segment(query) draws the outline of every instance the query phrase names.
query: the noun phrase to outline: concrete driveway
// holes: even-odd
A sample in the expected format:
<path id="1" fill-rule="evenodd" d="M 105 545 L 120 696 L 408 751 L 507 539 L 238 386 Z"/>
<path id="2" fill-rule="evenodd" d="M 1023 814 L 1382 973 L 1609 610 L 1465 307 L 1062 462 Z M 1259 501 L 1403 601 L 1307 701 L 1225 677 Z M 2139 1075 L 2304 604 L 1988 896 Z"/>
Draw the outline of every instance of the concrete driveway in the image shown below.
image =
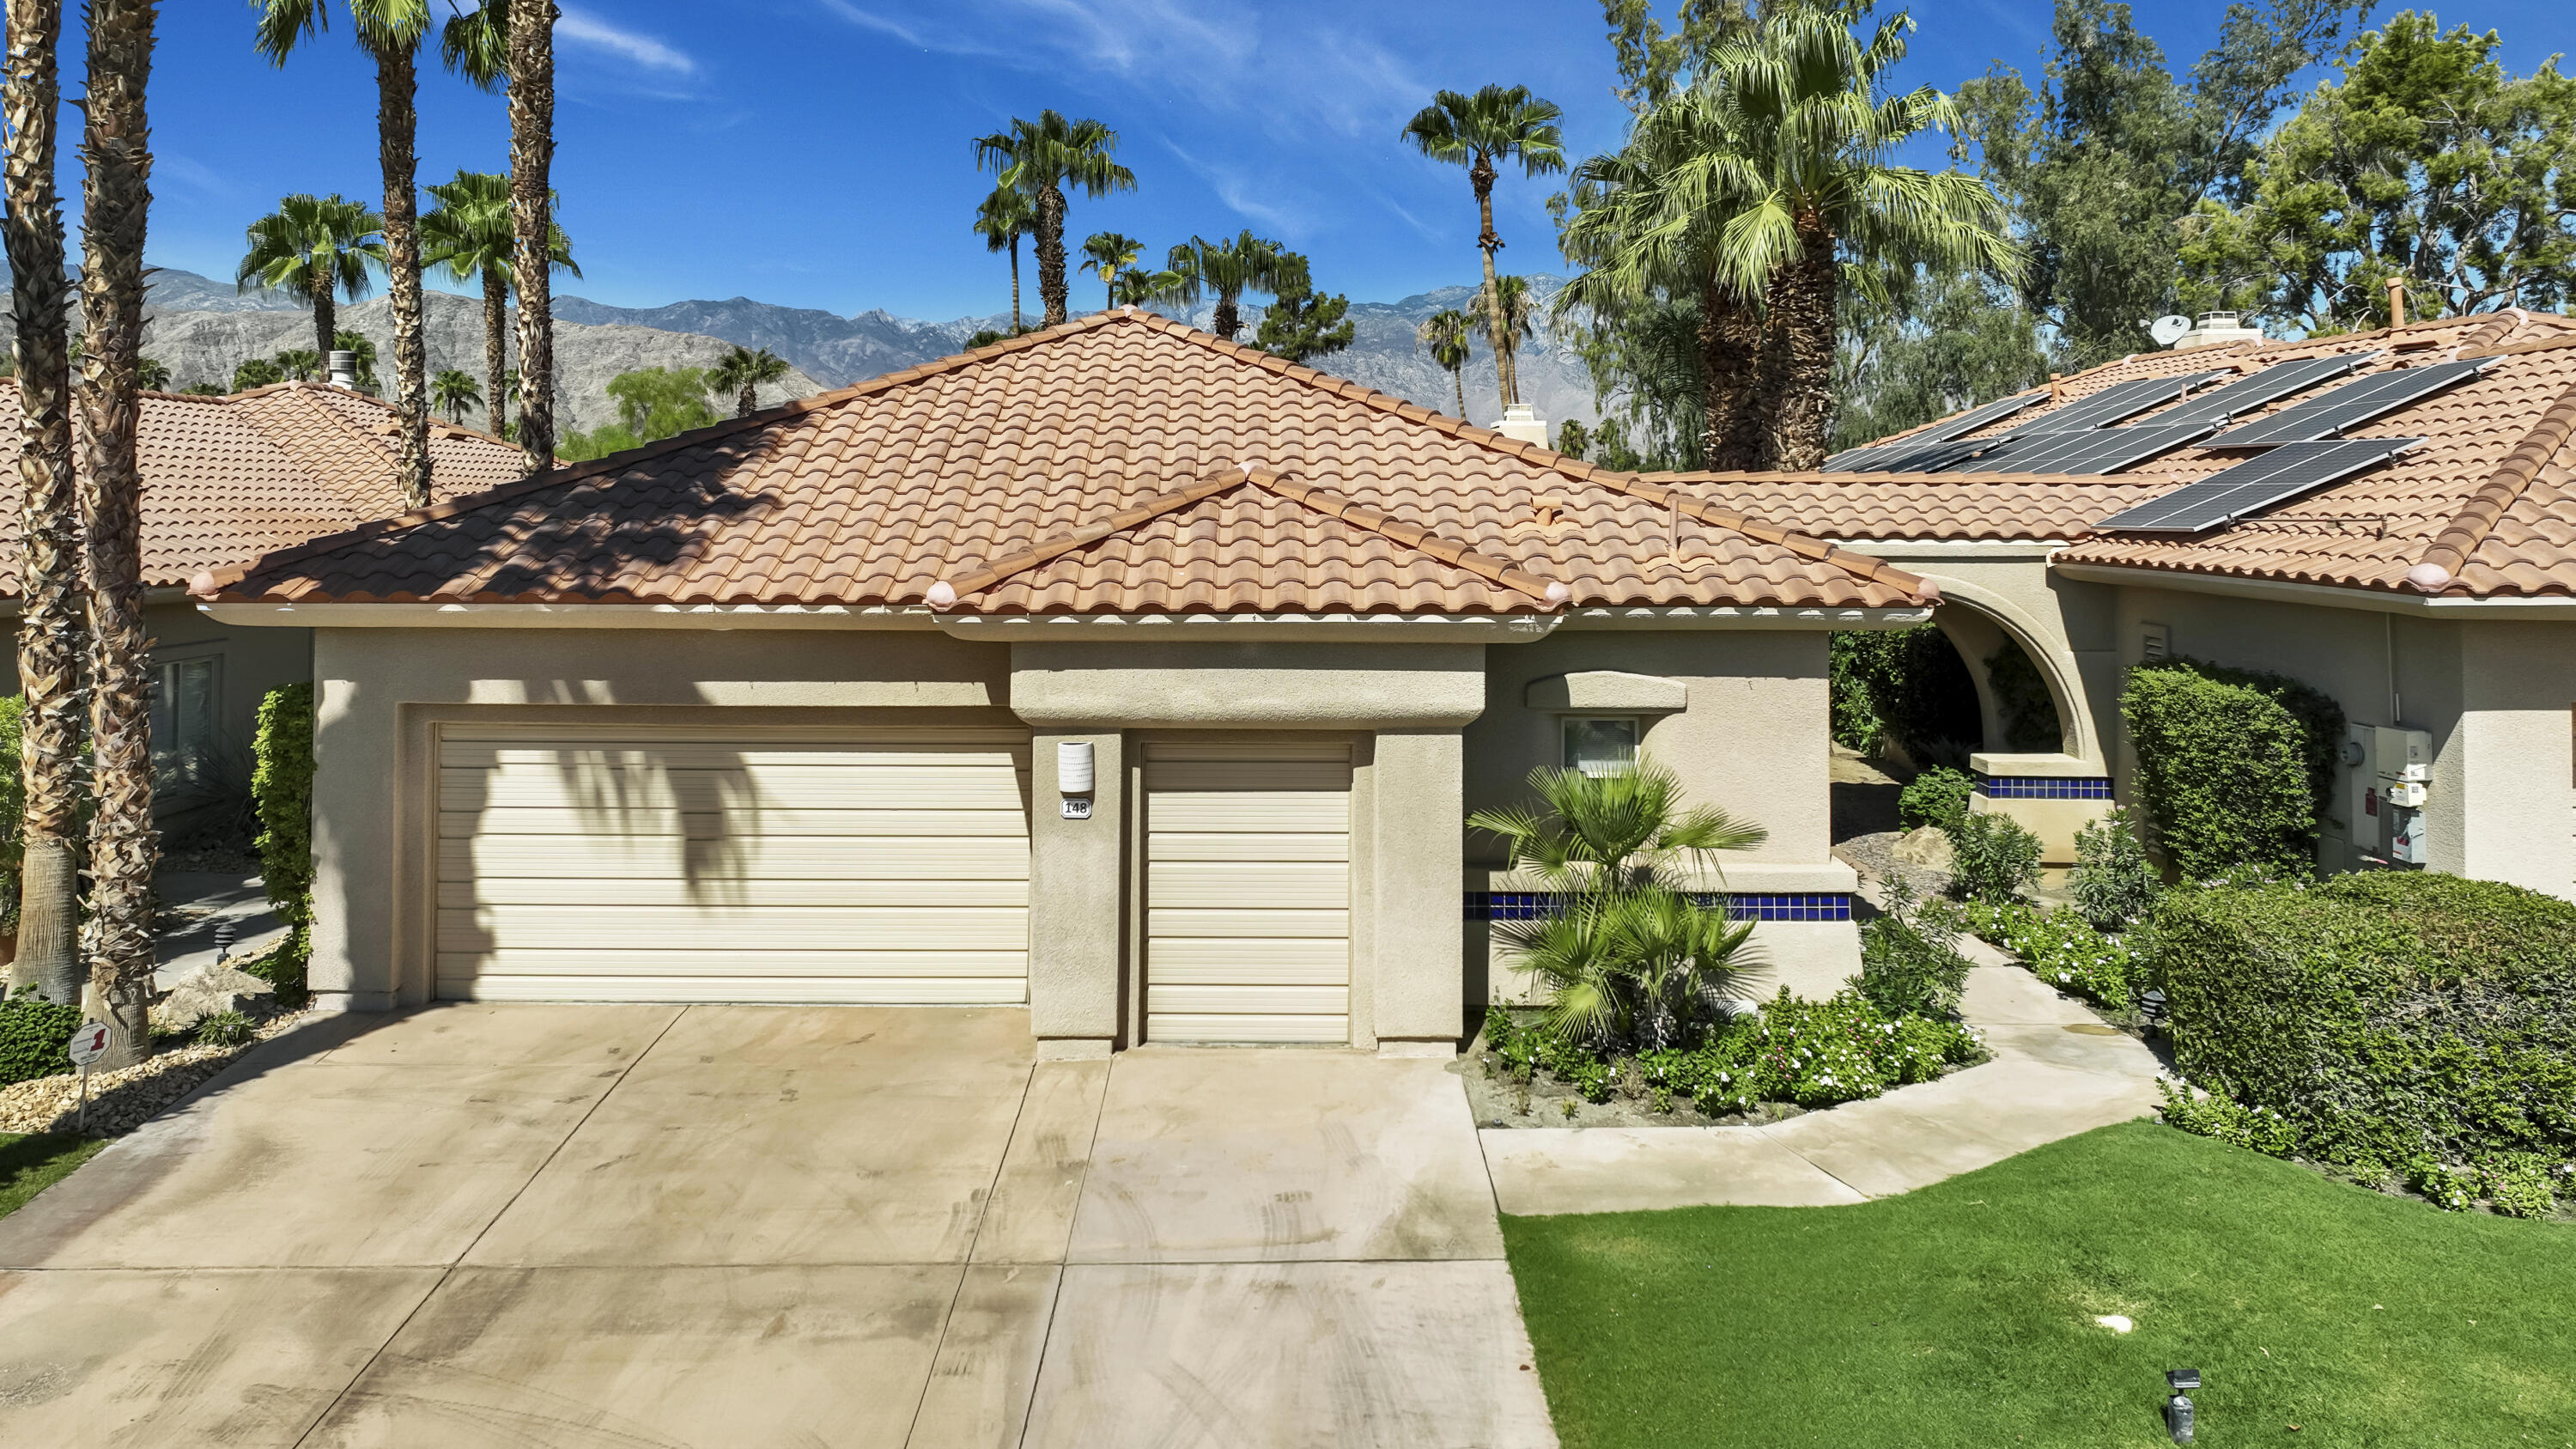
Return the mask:
<path id="1" fill-rule="evenodd" d="M 1108 1061 L 1034 1061 L 1024 1013 L 1000 1010 L 605 1006 L 444 1006 L 396 1018 L 347 1018 L 283 1040 L 0 1223 L 0 1441 L 118 1445 L 498 1446 L 1299 1446 L 1553 1446 L 1465 1097 L 1443 1063 L 1323 1051 L 1145 1049 Z"/>

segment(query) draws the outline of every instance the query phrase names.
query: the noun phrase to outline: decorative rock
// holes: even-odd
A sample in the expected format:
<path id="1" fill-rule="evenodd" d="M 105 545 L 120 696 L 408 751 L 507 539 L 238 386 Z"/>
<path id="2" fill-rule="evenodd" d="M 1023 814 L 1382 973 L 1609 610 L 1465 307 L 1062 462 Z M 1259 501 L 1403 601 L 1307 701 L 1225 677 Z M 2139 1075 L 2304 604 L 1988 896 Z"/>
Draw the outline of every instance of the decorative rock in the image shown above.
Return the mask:
<path id="1" fill-rule="evenodd" d="M 155 1032 L 174 1033 L 189 1030 L 206 1017 L 241 1009 L 244 998 L 273 992 L 273 984 L 225 965 L 209 965 L 179 982 L 151 1010 L 151 1022 Z"/>
<path id="2" fill-rule="evenodd" d="M 1944 871 L 1952 870 L 1954 863 L 1954 849 L 1948 834 L 1937 826 L 1925 825 L 1898 836 L 1892 848 L 1893 858 L 1900 863 Z"/>

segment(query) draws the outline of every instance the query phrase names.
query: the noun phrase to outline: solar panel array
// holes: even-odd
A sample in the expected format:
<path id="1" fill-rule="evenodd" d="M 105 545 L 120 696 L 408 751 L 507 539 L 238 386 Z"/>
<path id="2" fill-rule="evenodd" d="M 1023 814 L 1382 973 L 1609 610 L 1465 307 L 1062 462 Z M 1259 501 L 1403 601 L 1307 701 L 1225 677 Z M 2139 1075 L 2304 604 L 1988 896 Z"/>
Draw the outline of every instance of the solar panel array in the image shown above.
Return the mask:
<path id="1" fill-rule="evenodd" d="M 2323 440 L 2481 373 L 2494 359 L 2449 361 L 2388 371 L 2353 381 L 2281 412 L 2219 434 L 2205 445 L 2212 448 L 2247 448 Z"/>
<path id="2" fill-rule="evenodd" d="M 1976 472 L 2080 474 L 2108 474 L 2201 439 L 2211 431 L 2210 424 L 2152 425 L 2021 434 L 1976 459 Z"/>
<path id="3" fill-rule="evenodd" d="M 1822 469 L 1833 472 L 1930 471 L 1973 454 L 1995 439 L 1979 440 L 1979 446 L 1962 451 L 1941 452 L 1932 445 L 1948 444 L 1968 433 L 2022 411 L 2043 398 L 2046 394 L 2034 392 L 1987 403 L 1932 425 L 1896 441 L 1846 450 L 1826 459 Z M 1939 463 L 1901 462 L 1897 460 L 1939 456 L 1945 460 Z"/>
<path id="4" fill-rule="evenodd" d="M 1860 463 L 1836 469 L 1829 460 L 1829 471 L 1880 472 L 1936 472 L 1971 459 L 2003 443 L 2003 438 L 1976 439 L 1896 445 L 1874 451 L 1875 455 Z"/>
<path id="5" fill-rule="evenodd" d="M 2116 384 L 2030 419 L 2021 430 L 2031 432 L 2052 432 L 2091 429 L 2115 424 L 2182 396 L 2187 389 L 2225 374 L 2214 370 L 2167 377 L 2134 379 Z"/>
<path id="6" fill-rule="evenodd" d="M 2279 445 L 2200 481 L 2102 520 L 2094 526 L 2103 531 L 2199 533 L 2324 487 L 2384 461 L 2418 442 L 2420 438 L 2304 441 Z"/>
<path id="7" fill-rule="evenodd" d="M 2160 423 L 2205 422 L 2221 424 L 2355 370 L 2382 355 L 2374 351 L 2295 360 L 2277 364 L 2239 380 L 2189 397 L 2155 419 Z"/>

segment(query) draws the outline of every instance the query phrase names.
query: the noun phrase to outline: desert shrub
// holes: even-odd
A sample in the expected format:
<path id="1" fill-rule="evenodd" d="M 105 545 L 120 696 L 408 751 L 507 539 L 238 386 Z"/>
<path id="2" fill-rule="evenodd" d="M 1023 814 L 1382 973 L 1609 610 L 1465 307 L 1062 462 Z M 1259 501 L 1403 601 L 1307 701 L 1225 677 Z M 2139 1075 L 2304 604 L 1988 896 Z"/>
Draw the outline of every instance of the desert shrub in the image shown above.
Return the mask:
<path id="1" fill-rule="evenodd" d="M 194 1039 L 199 1045 L 222 1046 L 234 1046 L 248 1041 L 253 1033 L 253 1025 L 247 1017 L 238 1011 L 226 1011 L 211 1014 L 199 1020 L 194 1031 Z"/>
<path id="2" fill-rule="evenodd" d="M 1913 1014 L 1954 1020 L 1971 963 L 1954 946 L 1960 924 L 1954 908 L 1943 902 L 1922 902 L 1909 881 L 1899 875 L 1888 883 L 1884 914 L 1864 925 L 1861 932 L 1861 968 L 1857 989 L 1864 998 L 1891 1015 Z"/>
<path id="3" fill-rule="evenodd" d="M 1970 901 L 1963 910 L 1971 932 L 2018 957 L 2031 972 L 2054 987 L 2117 1012 L 2131 1009 L 2144 985 L 2145 967 L 2125 940 L 2098 932 L 2078 911 L 2062 908 L 2046 911 L 2022 902 Z"/>
<path id="4" fill-rule="evenodd" d="M 2068 886 L 2084 916 L 2098 929 L 2117 930 L 2145 917 L 2153 906 L 2162 884 L 2134 830 L 2134 816 L 2127 807 L 2121 807 L 2080 830 L 2077 837 L 2077 860 L 2068 877 Z"/>
<path id="5" fill-rule="evenodd" d="M 1829 671 L 1836 741 L 1856 750 L 1876 752 L 1892 741 L 1919 763 L 1961 746 L 1972 748 L 1981 739 L 1982 721 L 1974 684 L 1956 650 L 1936 626 L 1928 623 L 1901 630 L 1834 634 L 1830 636 Z"/>
<path id="6" fill-rule="evenodd" d="M 2056 751 L 2064 746 L 2063 730 L 2053 697 L 2040 670 L 2015 639 L 2007 635 L 2000 647 L 1986 659 L 1989 687 L 1995 696 L 2006 748 L 2015 751 Z"/>
<path id="7" fill-rule="evenodd" d="M 71 1071 L 67 1053 L 71 1037 L 83 1020 L 78 1006 L 47 1002 L 27 992 L 0 1002 L 0 1086 Z"/>
<path id="8" fill-rule="evenodd" d="M 1954 853 L 1950 885 L 1952 893 L 1967 899 L 2016 900 L 2037 886 L 2042 845 L 2037 836 L 2008 817 L 1991 813 L 1970 813 L 1950 833 Z"/>
<path id="9" fill-rule="evenodd" d="M 2428 873 L 2375 872 L 2325 881 L 2169 893 L 2154 915 L 2154 969 L 2168 995 L 2175 1062 L 2189 1079 L 2246 1104 L 2278 1112 L 2291 1124 L 2303 1155 L 2330 1163 L 2470 1162 L 2493 1153 L 2532 1152 L 2560 1162 L 2576 1157 L 2576 905 L 2513 886 Z"/>
<path id="10" fill-rule="evenodd" d="M 1909 830 L 1926 825 L 1938 826 L 1945 831 L 1954 831 L 1969 813 L 1969 799 L 1975 788 L 1975 779 L 1965 772 L 1935 765 L 1923 770 L 1900 791 L 1899 804 L 1900 825 Z"/>
<path id="11" fill-rule="evenodd" d="M 2132 669 L 2120 705 L 2137 761 L 2136 790 L 2159 848 L 2186 880 L 2205 880 L 2247 863 L 2298 874 L 2313 868 L 2318 818 L 2330 788 L 2344 721 L 2342 710 L 2329 696 L 2288 677 L 2177 658 Z"/>

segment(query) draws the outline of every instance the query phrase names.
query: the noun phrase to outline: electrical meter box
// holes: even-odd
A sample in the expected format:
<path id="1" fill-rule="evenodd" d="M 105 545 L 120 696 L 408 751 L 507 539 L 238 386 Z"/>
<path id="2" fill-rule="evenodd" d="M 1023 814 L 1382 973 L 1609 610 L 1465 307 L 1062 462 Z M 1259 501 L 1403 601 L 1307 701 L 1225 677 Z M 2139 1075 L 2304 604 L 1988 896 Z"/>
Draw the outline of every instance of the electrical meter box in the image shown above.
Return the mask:
<path id="1" fill-rule="evenodd" d="M 2340 821 L 2330 822 L 2323 844 L 2329 857 L 2327 868 L 2360 869 L 2392 864 L 2423 865 L 2428 857 L 2423 809 L 2427 805 L 2433 759 L 2431 738 L 2427 731 L 2355 723 L 2347 725 L 2338 763 L 2342 766 L 2338 800 Z M 2339 839 L 2333 825 L 2342 825 Z"/>

